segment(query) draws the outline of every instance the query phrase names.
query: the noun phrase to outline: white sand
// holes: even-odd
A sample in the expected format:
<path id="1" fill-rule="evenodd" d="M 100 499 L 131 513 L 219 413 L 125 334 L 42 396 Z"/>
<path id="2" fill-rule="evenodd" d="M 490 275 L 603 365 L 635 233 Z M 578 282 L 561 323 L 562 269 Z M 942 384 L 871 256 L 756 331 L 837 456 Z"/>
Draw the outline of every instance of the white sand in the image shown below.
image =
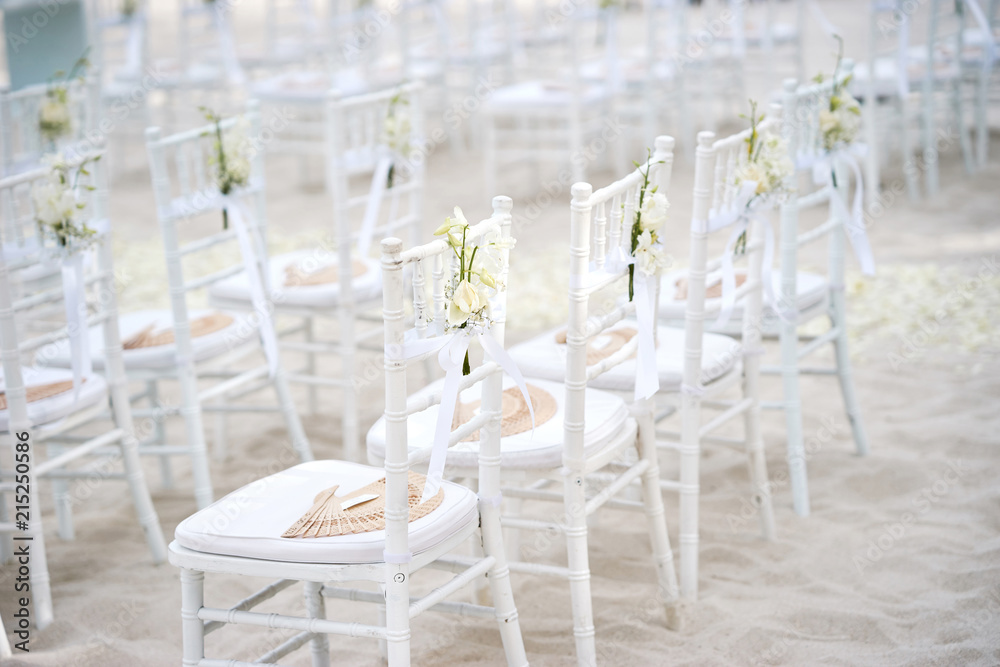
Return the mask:
<path id="1" fill-rule="evenodd" d="M 997 220 L 1000 141 L 993 140 L 994 165 L 971 177 L 963 172 L 957 147 L 949 147 L 942 160 L 942 193 L 932 202 L 913 204 L 898 197 L 869 230 L 881 273 L 875 280 L 851 279 L 855 374 L 872 451 L 867 458 L 857 458 L 834 380 L 807 378 L 802 382 L 813 514 L 804 520 L 791 512 L 784 456 L 784 420 L 779 412 L 764 415 L 769 468 L 776 483 L 777 542 L 765 544 L 757 535 L 755 519 L 739 520 L 747 501 L 745 462 L 739 453 L 706 449 L 702 470 L 700 599 L 687 607 L 684 630 L 669 632 L 657 607 L 643 519 L 632 514 L 606 513 L 590 534 L 598 651 L 605 665 L 691 664 L 991 665 L 1000 663 L 1000 433 L 998 339 L 1000 279 L 996 273 L 979 288 L 966 282 L 1000 251 Z M 46 507 L 56 620 L 48 629 L 32 633 L 31 652 L 6 664 L 59 667 L 173 667 L 180 663 L 179 572 L 169 565 L 153 567 L 123 485 L 75 486 L 77 540 L 63 543 L 54 533 L 54 518 Z M 562 316 L 568 192 L 564 192 L 530 224 L 520 224 L 511 285 L 511 339 L 519 340 Z M 126 280 L 123 302 L 135 308 L 162 290 L 155 217 L 146 173 L 124 173 L 113 186 L 113 218 Z M 520 576 L 513 581 L 529 656 L 538 665 L 575 665 L 566 582 Z M 280 419 L 261 414 L 231 420 L 231 458 L 211 466 L 217 496 L 294 462 Z M 493 622 L 425 614 L 414 623 L 414 664 L 503 664 Z M 429 232 L 456 202 L 472 216 L 486 215 L 489 193 L 482 192 L 479 155 L 442 151 L 431 158 L 425 228 Z M 322 229 L 329 204 L 323 195 L 298 188 L 294 160 L 274 159 L 269 164 L 270 221 L 282 246 Z M 166 535 L 194 509 L 188 464 L 175 460 L 176 489 L 163 489 L 155 460 L 145 460 L 147 476 Z M 270 630 L 224 630 L 209 637 L 209 656 L 252 660 L 287 636 Z M 339 449 L 339 404 L 335 393 L 328 393 L 321 414 L 303 417 L 317 457 L 335 457 Z M 680 161 L 670 195 L 677 253 L 683 257 L 691 187 L 691 166 Z M 852 52 L 862 54 L 864 1 L 820 2 L 832 21 L 844 26 Z M 208 576 L 207 602 L 221 607 L 245 596 L 264 582 L 232 576 Z M 331 637 L 335 665 L 378 665 L 375 642 Z M 953 309 L 934 336 L 920 336 L 921 325 L 953 292 L 968 288 L 971 303 Z M 0 569 L 0 612 L 8 626 L 13 608 L 11 567 Z M 381 380 L 364 388 L 364 424 L 376 420 L 381 406 Z M 812 27 L 809 70 L 830 69 L 827 46 Z M 529 535 L 525 547 L 548 562 L 559 563 L 565 553 L 562 544 L 538 544 Z M 301 597 L 288 591 L 262 609 L 302 613 Z M 358 615 L 342 602 L 329 603 L 329 616 L 374 621 L 373 609 Z M 503 191 L 515 196 L 515 213 L 526 210 L 538 193 L 524 186 Z M 672 535 L 676 540 L 676 497 L 666 495 Z M 142 145 L 133 140 L 129 159 L 141 163 Z M 309 665 L 308 651 L 300 651 L 288 665 Z M 780 398 L 780 384 L 767 381 L 767 396 Z M 164 53 L 171 41 L 157 36 L 155 48 Z M 886 183 L 899 182 L 899 168 L 886 174 Z M 172 2 L 156 9 L 169 21 Z M 182 438 L 178 422 L 171 423 L 171 436 Z M 605 183 L 612 175 L 602 171 L 593 180 Z M 549 284 L 540 295 L 533 293 L 541 280 Z"/>

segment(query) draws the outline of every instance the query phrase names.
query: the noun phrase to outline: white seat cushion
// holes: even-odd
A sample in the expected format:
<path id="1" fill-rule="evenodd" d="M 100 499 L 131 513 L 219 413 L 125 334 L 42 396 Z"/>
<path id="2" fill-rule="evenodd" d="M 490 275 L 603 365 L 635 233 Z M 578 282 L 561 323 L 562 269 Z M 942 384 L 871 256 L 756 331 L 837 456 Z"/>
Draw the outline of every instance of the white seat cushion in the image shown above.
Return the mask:
<path id="1" fill-rule="evenodd" d="M 506 468 L 556 468 L 562 465 L 564 425 L 565 386 L 559 383 L 529 378 L 528 383 L 549 393 L 556 401 L 556 413 L 545 423 L 537 424 L 535 430 L 501 438 L 501 467 Z M 584 449 L 588 456 L 599 451 L 631 424 L 626 404 L 619 396 L 588 388 L 586 392 L 586 430 L 584 436 Z M 408 422 L 408 443 L 410 450 L 418 450 L 432 445 L 439 408 L 437 404 L 429 409 L 411 416 Z M 479 441 L 459 442 L 448 451 L 448 467 L 477 468 Z M 369 461 L 381 461 L 385 454 L 385 421 L 381 417 L 368 432 L 367 441 Z M 479 401 L 481 383 L 460 394 L 460 402 Z M 444 380 L 438 380 L 414 395 L 421 396 L 440 390 Z M 504 377 L 504 388 L 517 386 L 509 377 Z"/>
<path id="2" fill-rule="evenodd" d="M 217 331 L 192 338 L 194 362 L 201 362 L 227 352 L 236 346 L 257 335 L 257 327 L 254 319 L 245 314 L 225 313 L 234 319 L 229 325 Z M 119 328 L 122 342 L 127 341 L 152 325 L 154 331 L 173 330 L 173 319 L 171 310 L 143 310 L 123 314 L 119 318 Z M 127 369 L 156 369 L 176 367 L 176 343 L 123 350 L 123 360 Z M 47 349 L 44 359 L 45 365 L 66 368 L 70 367 L 70 341 L 65 339 Z M 96 326 L 90 329 L 88 337 L 93 367 L 104 368 L 104 344 L 102 327 Z M 190 322 L 219 311 L 215 310 L 199 309 L 188 311 Z"/>
<path id="3" fill-rule="evenodd" d="M 676 299 L 677 292 L 676 288 L 678 280 L 687 276 L 687 271 L 676 271 L 667 274 L 662 278 L 660 296 L 660 307 L 659 312 L 661 319 L 672 322 L 684 320 L 685 315 L 686 299 Z M 822 302 L 828 293 L 828 281 L 823 275 L 806 272 L 798 272 L 796 280 L 796 307 L 802 312 Z M 776 269 L 771 272 L 772 289 L 776 299 L 781 295 L 781 271 Z M 730 323 L 739 322 L 743 314 L 743 302 L 737 302 L 733 308 Z M 721 298 L 706 298 L 706 306 L 714 306 Z M 713 274 L 709 277 L 710 284 L 717 283 L 719 274 Z M 706 326 L 710 326 L 714 320 L 714 315 L 706 317 Z M 740 276 L 746 273 L 738 269 L 734 272 Z M 771 312 L 771 308 L 766 306 L 764 311 Z"/>
<path id="4" fill-rule="evenodd" d="M 40 426 L 59 420 L 71 414 L 92 406 L 106 399 L 107 393 L 107 385 L 101 376 L 94 374 L 84 375 L 77 397 L 73 388 L 52 396 L 28 403 L 28 417 L 33 425 Z M 35 367 L 22 367 L 22 377 L 27 388 L 73 380 L 73 374 L 69 369 Z M 0 431 L 7 432 L 9 428 L 9 409 L 0 409 Z M 5 389 L 5 383 L 0 369 L 0 390 Z"/>
<path id="5" fill-rule="evenodd" d="M 524 376 L 562 381 L 565 377 L 567 345 L 556 342 L 556 335 L 566 329 L 559 327 L 511 348 L 509 352 Z M 666 326 L 659 326 L 657 336 L 657 364 L 661 391 L 679 391 L 683 375 L 684 343 L 684 330 Z M 707 384 L 717 379 L 733 368 L 740 356 L 740 344 L 730 337 L 718 334 L 705 334 L 703 338 L 702 373 L 701 384 Z M 634 391 L 636 368 L 636 359 L 630 359 L 616 366 L 592 381 L 590 385 L 597 388 L 618 391 Z M 593 344 L 599 347 L 611 340 L 607 335 L 596 336 Z M 611 329 L 635 329 L 637 325 L 633 322 L 622 322 Z"/>
<path id="6" fill-rule="evenodd" d="M 337 495 L 344 495 L 385 477 L 383 468 L 332 460 L 303 463 L 240 488 L 181 522 L 176 529 L 175 538 L 181 546 L 198 552 L 274 561 L 310 563 L 347 564 L 383 562 L 385 530 L 318 538 L 281 538 L 282 534 L 310 509 L 317 493 L 339 484 Z M 433 511 L 409 524 L 409 550 L 417 554 L 436 546 L 479 520 L 477 496 L 471 490 L 456 484 L 444 482 L 444 499 Z"/>
<path id="7" fill-rule="evenodd" d="M 331 307 L 339 303 L 340 282 L 318 285 L 285 286 L 287 268 L 299 265 L 307 274 L 336 262 L 333 258 L 323 258 L 319 264 L 315 250 L 302 250 L 272 257 L 269 263 L 272 298 L 279 309 L 283 306 L 306 307 Z M 365 271 L 353 278 L 354 301 L 359 302 L 379 298 L 381 294 L 381 271 L 377 260 L 366 258 L 356 258 L 365 266 Z M 250 302 L 249 282 L 244 271 L 209 287 L 209 294 L 212 299 Z"/>

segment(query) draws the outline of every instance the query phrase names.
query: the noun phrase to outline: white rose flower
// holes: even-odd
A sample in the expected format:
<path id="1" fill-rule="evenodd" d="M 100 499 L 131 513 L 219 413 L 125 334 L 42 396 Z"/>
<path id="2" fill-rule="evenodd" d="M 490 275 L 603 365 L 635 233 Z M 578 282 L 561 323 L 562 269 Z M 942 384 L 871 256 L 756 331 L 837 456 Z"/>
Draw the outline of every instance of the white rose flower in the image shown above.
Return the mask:
<path id="1" fill-rule="evenodd" d="M 448 322 L 451 327 L 458 327 L 465 323 L 473 313 L 480 310 L 483 306 L 480 301 L 479 291 L 467 280 L 462 280 L 454 290 L 448 312 Z"/>
<path id="2" fill-rule="evenodd" d="M 640 210 L 640 227 L 641 231 L 658 232 L 666 221 L 669 202 L 664 194 L 660 193 L 656 193 L 651 196 L 646 197 Z"/>
<path id="3" fill-rule="evenodd" d="M 665 251 L 657 244 L 653 243 L 651 234 L 648 230 L 639 235 L 638 242 L 634 255 L 637 268 L 642 273 L 650 276 L 659 274 L 668 264 Z"/>

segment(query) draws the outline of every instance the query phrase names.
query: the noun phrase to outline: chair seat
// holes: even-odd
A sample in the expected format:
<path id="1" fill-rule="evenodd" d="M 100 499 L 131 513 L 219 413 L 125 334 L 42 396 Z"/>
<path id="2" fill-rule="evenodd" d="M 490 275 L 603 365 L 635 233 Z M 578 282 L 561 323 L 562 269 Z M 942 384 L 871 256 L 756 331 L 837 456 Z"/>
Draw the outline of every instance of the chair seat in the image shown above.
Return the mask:
<path id="1" fill-rule="evenodd" d="M 322 257 L 318 263 L 316 250 L 303 250 L 271 257 L 269 264 L 271 297 L 279 310 L 283 307 L 323 308 L 337 306 L 340 296 L 340 286 L 338 282 L 313 285 L 286 285 L 288 269 L 297 267 L 308 273 L 336 264 L 334 258 Z M 380 298 L 381 293 L 381 273 L 378 261 L 367 258 L 356 258 L 360 268 L 365 269 L 352 280 L 354 301 L 359 302 Z M 248 279 L 245 272 L 241 272 L 215 284 L 209 290 L 210 299 L 217 301 L 249 303 L 251 297 Z"/>
<path id="2" fill-rule="evenodd" d="M 304 463 L 251 483 L 229 494 L 181 522 L 175 530 L 175 542 L 188 549 L 205 553 L 273 561 L 305 563 L 350 564 L 383 562 L 385 530 L 318 538 L 281 538 L 282 534 L 310 509 L 317 493 L 339 484 L 337 495 L 342 496 L 385 477 L 385 471 L 381 468 L 333 460 Z M 444 482 L 444 499 L 433 511 L 409 524 L 409 548 L 415 555 L 431 549 L 479 521 L 478 498 L 474 492 L 460 485 Z"/>
<path id="3" fill-rule="evenodd" d="M 527 109 L 560 109 L 569 107 L 572 102 L 571 90 L 568 85 L 560 82 L 531 81 L 498 88 L 484 106 L 494 112 L 515 112 Z M 581 104 L 588 105 L 600 102 L 609 96 L 607 89 L 599 85 L 589 85 L 582 88 L 580 99 Z"/>
<path id="4" fill-rule="evenodd" d="M 796 282 L 796 306 L 799 312 L 803 312 L 821 303 L 826 297 L 829 291 L 828 281 L 823 275 L 806 272 L 798 272 Z M 677 299 L 677 282 L 682 278 L 686 278 L 687 271 L 675 271 L 667 274 L 662 278 L 660 296 L 660 319 L 672 322 L 682 321 L 685 317 L 686 299 Z M 776 268 L 771 274 L 772 289 L 776 299 L 781 295 L 781 273 Z M 743 304 L 737 301 L 733 308 L 730 323 L 739 322 L 743 314 Z M 712 298 L 705 299 L 706 306 L 713 306 L 720 301 L 720 297 Z M 765 321 L 774 316 L 771 306 L 765 306 Z M 706 318 L 706 325 L 711 326 L 713 315 Z M 745 272 L 738 269 L 734 272 L 738 275 L 745 275 Z M 712 275 L 718 280 L 717 274 Z"/>
<path id="5" fill-rule="evenodd" d="M 509 352 L 525 377 L 562 381 L 565 377 L 567 345 L 557 342 L 557 334 L 565 330 L 559 327 L 511 348 Z M 684 331 L 677 328 L 660 325 L 657 334 L 657 364 L 661 391 L 680 391 L 683 374 L 684 346 Z M 734 368 L 740 357 L 740 344 L 730 337 L 718 334 L 705 334 L 703 339 L 702 372 L 701 384 L 707 384 L 721 377 Z M 636 360 L 632 359 L 619 364 L 590 382 L 590 386 L 611 391 L 633 391 L 636 369 Z M 598 335 L 591 344 L 597 349 L 615 342 L 610 335 Z M 623 322 L 607 331 L 626 329 L 636 330 L 637 324 L 628 322 Z M 588 421 L 590 418 L 590 408 L 588 404 Z"/>
<path id="6" fill-rule="evenodd" d="M 556 401 L 555 413 L 546 422 L 536 424 L 535 430 L 501 438 L 501 467 L 505 469 L 557 468 L 562 465 L 564 426 L 565 386 L 559 383 L 528 378 L 527 383 L 548 393 Z M 588 388 L 586 392 L 586 430 L 584 436 L 584 450 L 588 457 L 600 451 L 610 443 L 620 439 L 622 435 L 635 428 L 623 399 L 613 394 Z M 408 423 L 408 444 L 411 451 L 422 449 L 432 444 L 440 406 L 436 405 L 410 417 Z M 448 466 L 470 469 L 478 467 L 479 440 L 458 443 L 448 451 Z M 381 417 L 367 433 L 368 459 L 373 462 L 383 460 L 385 453 L 385 420 Z M 459 394 L 459 401 L 466 403 L 480 400 L 481 383 Z M 420 397 L 440 390 L 444 380 L 438 380 L 414 395 Z M 517 386 L 509 377 L 504 377 L 504 389 Z"/>
<path id="7" fill-rule="evenodd" d="M 193 357 L 195 362 L 206 361 L 229 351 L 239 344 L 257 335 L 257 328 L 253 319 L 244 314 L 227 312 L 222 314 L 232 317 L 232 322 L 217 331 L 192 337 Z M 154 333 L 173 329 L 172 311 L 161 309 L 157 310 L 143 310 L 122 314 L 119 318 L 120 339 L 125 343 L 151 326 Z M 176 344 L 172 343 L 123 350 L 123 359 L 126 369 L 163 369 L 175 367 L 177 363 Z M 64 339 L 47 349 L 44 361 L 46 366 L 70 368 L 70 340 Z M 104 349 L 103 330 L 99 325 L 90 329 L 88 338 L 93 366 L 99 369 L 104 367 Z M 218 312 L 217 310 L 200 309 L 189 311 L 189 323 Z"/>
<path id="8" fill-rule="evenodd" d="M 35 427 L 47 425 L 106 400 L 107 388 L 105 380 L 99 375 L 92 373 L 84 376 L 77 396 L 72 386 L 68 386 L 66 390 L 39 400 L 28 400 L 28 418 Z M 22 377 L 30 393 L 31 388 L 65 382 L 73 382 L 73 373 L 69 369 L 30 366 L 22 368 Z M 5 408 L 0 411 L 0 432 L 7 432 L 9 428 L 9 409 Z M 0 391 L 5 388 L 2 370 L 0 370 Z"/>

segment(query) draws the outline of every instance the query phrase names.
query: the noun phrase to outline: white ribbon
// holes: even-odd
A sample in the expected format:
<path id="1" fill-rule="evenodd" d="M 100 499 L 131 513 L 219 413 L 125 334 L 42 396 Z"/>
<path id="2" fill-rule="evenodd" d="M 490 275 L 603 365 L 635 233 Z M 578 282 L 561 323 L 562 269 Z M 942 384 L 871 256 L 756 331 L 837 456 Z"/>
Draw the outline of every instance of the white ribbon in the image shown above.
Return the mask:
<path id="1" fill-rule="evenodd" d="M 636 305 L 637 334 L 636 371 L 634 394 L 634 400 L 643 400 L 656 394 L 660 387 L 657 366 L 654 330 L 655 322 L 654 312 L 655 306 L 657 276 L 640 274 L 636 270 L 633 274 L 634 301 Z M 620 244 L 612 249 L 606 259 L 606 273 L 611 274 L 621 273 L 629 266 L 636 266 L 634 257 L 630 256 Z"/>
<path id="2" fill-rule="evenodd" d="M 252 305 L 259 318 L 258 327 L 265 355 L 268 362 L 269 376 L 273 378 L 277 371 L 279 359 L 278 343 L 265 292 L 265 284 L 261 274 L 261 268 L 257 260 L 257 253 L 252 242 L 244 217 L 247 213 L 245 208 L 235 196 L 222 196 L 222 208 L 228 213 L 228 220 L 236 235 L 248 281 Z"/>
<path id="3" fill-rule="evenodd" d="M 74 401 L 78 398 L 84 377 L 92 374 L 92 363 L 87 328 L 87 309 L 83 261 L 84 257 L 81 251 L 62 257 L 61 266 L 62 280 L 70 353 L 70 362 L 73 375 Z"/>
<path id="4" fill-rule="evenodd" d="M 82 249 L 74 252 L 61 251 L 41 244 L 38 237 L 33 237 L 16 244 L 4 244 L 3 249 L 4 262 L 9 262 L 33 256 L 40 264 L 49 261 L 55 257 L 59 257 L 70 354 L 70 363 L 73 376 L 74 400 L 78 398 L 84 377 L 92 373 L 92 362 L 87 323 L 86 282 L 83 262 L 85 253 Z M 110 224 L 107 219 L 88 221 L 88 225 L 94 232 L 94 237 L 98 240 L 109 232 Z"/>
<path id="5" fill-rule="evenodd" d="M 834 214 L 843 221 L 848 238 L 863 273 L 870 276 L 875 274 L 875 264 L 872 250 L 866 234 L 863 212 L 864 183 L 859 159 L 863 159 L 867 151 L 867 145 L 860 143 L 855 143 L 829 152 L 821 156 L 801 158 L 799 162 L 800 168 L 811 167 L 814 184 L 829 186 L 831 192 L 830 199 Z M 838 159 L 843 161 L 852 171 L 856 185 L 850 212 L 833 183 L 835 164 Z"/>
<path id="6" fill-rule="evenodd" d="M 735 303 L 735 274 L 733 264 L 735 245 L 740 235 L 747 231 L 752 219 L 763 225 L 765 232 L 765 244 L 762 265 L 762 280 L 766 303 L 771 304 L 775 302 L 771 277 L 774 253 L 774 235 L 769 220 L 761 214 L 756 207 L 750 207 L 750 203 L 755 195 L 758 184 L 753 181 L 746 181 L 741 184 L 732 204 L 722 210 L 711 209 L 707 220 L 692 220 L 692 227 L 694 231 L 702 233 L 711 233 L 733 225 L 737 225 L 731 232 L 721 259 L 722 301 L 719 314 L 712 327 L 717 329 L 726 325 L 730 319 Z"/>
<path id="7" fill-rule="evenodd" d="M 634 283 L 638 336 L 634 398 L 638 401 L 654 396 L 660 390 L 659 375 L 657 366 L 654 334 L 655 320 L 654 316 L 657 276 L 652 275 L 635 276 Z"/>
<path id="8" fill-rule="evenodd" d="M 428 339 L 406 341 L 404 355 L 407 360 L 438 350 L 438 362 L 445 373 L 445 377 L 425 486 L 420 503 L 424 502 L 435 495 L 441 486 L 448 450 L 448 442 L 458 396 L 464 358 L 473 337 L 477 337 L 486 354 L 512 378 L 521 392 L 531 416 L 533 433 L 535 424 L 534 411 L 525 381 L 516 364 L 499 343 L 485 330 L 460 329 L 456 334 Z"/>

